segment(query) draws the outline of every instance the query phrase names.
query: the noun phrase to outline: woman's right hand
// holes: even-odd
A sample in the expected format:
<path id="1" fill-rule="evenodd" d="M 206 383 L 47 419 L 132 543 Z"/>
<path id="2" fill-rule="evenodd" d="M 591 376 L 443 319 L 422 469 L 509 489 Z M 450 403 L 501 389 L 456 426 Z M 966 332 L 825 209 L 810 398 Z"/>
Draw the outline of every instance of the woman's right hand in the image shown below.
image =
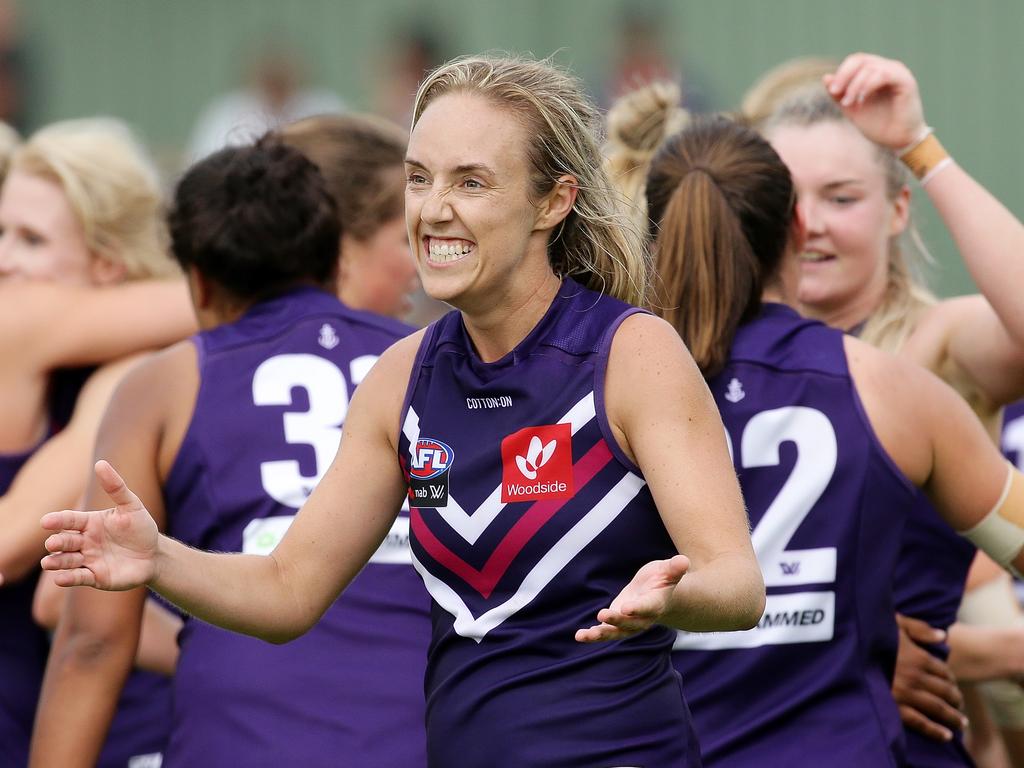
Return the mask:
<path id="1" fill-rule="evenodd" d="M 869 140 L 898 152 L 909 147 L 922 138 L 926 128 L 919 89 L 913 74 L 902 62 L 871 54 L 857 53 L 845 58 L 834 74 L 825 76 L 825 84 L 829 93 L 842 109 L 846 116 Z"/>
<path id="2" fill-rule="evenodd" d="M 42 569 L 54 571 L 54 582 L 61 586 L 89 586 L 112 591 L 127 590 L 146 584 L 155 576 L 159 533 L 155 522 L 145 507 L 110 464 L 100 460 L 94 468 L 101 487 L 115 503 L 113 507 L 98 511 L 83 511 L 65 510 L 44 515 L 40 523 L 45 530 L 56 531 L 45 540 L 45 547 L 51 553 L 41 560 Z"/>

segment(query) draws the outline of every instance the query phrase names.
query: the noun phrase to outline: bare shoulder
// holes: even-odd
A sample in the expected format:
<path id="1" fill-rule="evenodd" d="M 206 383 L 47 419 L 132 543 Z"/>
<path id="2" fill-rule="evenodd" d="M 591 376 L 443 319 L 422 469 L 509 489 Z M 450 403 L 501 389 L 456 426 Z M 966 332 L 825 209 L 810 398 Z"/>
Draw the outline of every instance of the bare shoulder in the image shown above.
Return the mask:
<path id="1" fill-rule="evenodd" d="M 626 318 L 618 328 L 613 338 L 609 355 L 608 376 L 629 376 L 640 374 L 649 374 L 657 377 L 660 372 L 692 373 L 697 370 L 689 352 L 674 328 L 665 320 L 646 313 L 637 313 Z"/>
<path id="2" fill-rule="evenodd" d="M 930 436 L 944 415 L 959 414 L 967 408 L 957 393 L 929 370 L 911 361 L 876 348 L 853 337 L 845 336 L 844 343 L 850 373 L 870 425 L 885 450 L 905 475 L 919 485 L 925 481 L 930 470 L 932 449 Z"/>
<path id="3" fill-rule="evenodd" d="M 604 384 L 606 414 L 615 438 L 628 457 L 635 458 L 637 438 L 650 431 L 666 430 L 670 424 L 693 427 L 695 422 L 705 422 L 709 414 L 717 414 L 710 393 L 698 367 L 676 331 L 669 323 L 651 315 L 638 313 L 623 320 L 612 341 Z"/>

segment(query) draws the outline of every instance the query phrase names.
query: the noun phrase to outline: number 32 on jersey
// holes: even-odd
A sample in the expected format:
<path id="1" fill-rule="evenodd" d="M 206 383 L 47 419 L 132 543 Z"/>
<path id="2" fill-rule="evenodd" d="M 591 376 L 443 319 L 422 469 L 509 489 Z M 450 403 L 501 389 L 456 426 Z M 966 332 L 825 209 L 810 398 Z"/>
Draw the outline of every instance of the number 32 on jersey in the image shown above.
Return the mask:
<path id="1" fill-rule="evenodd" d="M 835 471 L 838 452 L 835 431 L 827 417 L 818 410 L 801 406 L 789 406 L 758 413 L 747 422 L 740 439 L 739 465 L 745 469 L 779 466 L 780 448 L 785 441 L 795 444 L 797 456 L 790 473 L 752 532 L 752 542 L 768 588 L 816 585 L 818 590 L 768 595 L 764 614 L 758 626 L 748 631 L 724 633 L 678 633 L 674 648 L 709 650 L 758 647 L 763 645 L 829 641 L 833 638 L 835 615 L 836 548 L 787 549 L 790 542 L 826 489 Z M 735 450 L 729 437 L 730 453 Z"/>

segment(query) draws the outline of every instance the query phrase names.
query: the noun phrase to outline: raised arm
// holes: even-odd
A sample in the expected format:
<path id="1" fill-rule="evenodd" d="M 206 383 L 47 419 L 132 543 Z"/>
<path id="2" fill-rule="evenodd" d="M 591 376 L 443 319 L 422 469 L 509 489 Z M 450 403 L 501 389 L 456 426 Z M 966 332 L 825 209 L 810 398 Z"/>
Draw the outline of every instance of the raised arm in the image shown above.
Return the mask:
<path id="1" fill-rule="evenodd" d="M 609 608 L 598 613 L 599 625 L 577 632 L 577 640 L 591 642 L 629 636 L 658 623 L 691 631 L 750 629 L 759 620 L 765 601 L 763 578 L 750 542 L 749 523 L 725 439 L 725 430 L 712 397 L 698 369 L 673 328 L 663 321 L 646 314 L 629 317 L 617 332 L 611 348 L 606 383 L 606 398 L 608 417 L 620 446 L 640 466 L 669 534 L 683 556 L 645 565 Z"/>
<path id="2" fill-rule="evenodd" d="M 1004 567 L 1024 568 L 1024 477 L 1003 458 L 980 422 L 960 395 L 933 374 L 918 365 L 880 351 L 848 336 L 844 341 L 853 377 L 874 431 L 896 464 L 912 482 L 922 488 L 951 528 L 964 535 Z"/>
<path id="3" fill-rule="evenodd" d="M 393 346 L 377 363 L 353 397 L 336 459 L 276 549 L 268 556 L 204 553 L 160 535 L 144 505 L 106 461 L 96 466 L 98 482 L 115 506 L 96 512 L 65 511 L 44 516 L 43 527 L 56 531 L 45 543 L 51 554 L 42 560 L 44 569 L 59 571 L 55 579 L 61 586 L 88 585 L 107 590 L 122 590 L 146 583 L 192 615 L 214 624 L 274 642 L 285 642 L 308 630 L 360 570 L 384 538 L 402 503 L 405 487 L 397 456 L 399 414 L 420 333 Z"/>
<path id="4" fill-rule="evenodd" d="M 179 280 L 148 280 L 101 288 L 25 282 L 0 286 L 0 328 L 11 329 L 0 335 L 0 352 L 5 360 L 27 360 L 38 370 L 101 363 L 143 350 L 161 348 L 186 337 L 198 329 L 185 281 Z"/>
<path id="5" fill-rule="evenodd" d="M 70 506 L 79 502 L 91 475 L 89 468 L 100 420 L 115 387 L 128 368 L 137 361 L 133 359 L 111 364 L 94 373 L 81 391 L 68 426 L 45 443 L 21 469 L 5 495 L 0 498 L 0 520 L 4 533 L 0 538 L 0 570 L 8 584 L 17 581 L 38 565 L 39 560 L 45 553 L 43 542 L 45 535 L 39 525 L 39 517 L 48 510 Z"/>
<path id="6" fill-rule="evenodd" d="M 947 226 L 973 278 L 1018 343 L 1024 344 L 1024 305 L 1020 300 L 1020 291 L 1024 283 L 1024 225 L 990 193 L 956 163 L 937 160 L 944 165 L 925 180 L 923 187 Z M 897 152 L 906 151 L 919 142 L 927 130 L 918 85 L 911 71 L 901 62 L 859 52 L 847 57 L 833 76 L 826 76 L 826 85 L 849 119 L 870 139 Z"/>

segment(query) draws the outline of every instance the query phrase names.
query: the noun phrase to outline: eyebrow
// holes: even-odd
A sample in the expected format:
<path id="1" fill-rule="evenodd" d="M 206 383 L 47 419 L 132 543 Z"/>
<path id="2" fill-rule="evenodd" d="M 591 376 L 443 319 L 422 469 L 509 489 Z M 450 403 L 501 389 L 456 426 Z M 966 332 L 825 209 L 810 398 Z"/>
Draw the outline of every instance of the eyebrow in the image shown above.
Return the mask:
<path id="1" fill-rule="evenodd" d="M 824 189 L 830 190 L 841 186 L 863 184 L 862 180 L 854 178 L 850 178 L 848 179 L 842 179 L 828 183 L 829 184 L 824 185 Z"/>
<path id="2" fill-rule="evenodd" d="M 496 172 L 490 167 L 482 163 L 470 163 L 468 164 L 460 164 L 453 169 L 453 173 L 457 174 L 468 173 L 482 173 L 495 176 Z M 404 160 L 406 165 L 417 167 L 426 170 L 426 165 L 413 158 L 408 157 Z"/>

